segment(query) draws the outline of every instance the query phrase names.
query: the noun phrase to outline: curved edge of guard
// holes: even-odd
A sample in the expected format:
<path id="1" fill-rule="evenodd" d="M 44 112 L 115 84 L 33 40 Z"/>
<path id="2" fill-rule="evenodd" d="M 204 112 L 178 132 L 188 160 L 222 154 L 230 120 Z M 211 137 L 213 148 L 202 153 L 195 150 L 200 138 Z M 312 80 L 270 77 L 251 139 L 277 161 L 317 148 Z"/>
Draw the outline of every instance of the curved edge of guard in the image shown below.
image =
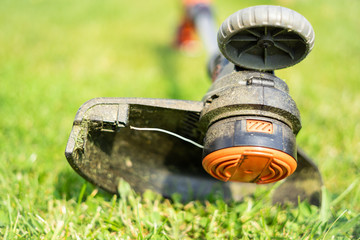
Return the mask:
<path id="1" fill-rule="evenodd" d="M 76 114 L 67 144 L 65 150 L 65 157 L 72 168 L 81 176 L 93 184 L 99 185 L 89 177 L 82 170 L 82 165 L 90 164 L 90 163 L 85 154 L 88 134 L 90 129 L 94 129 L 102 131 L 113 130 L 114 126 L 120 124 L 122 128 L 128 125 L 129 109 L 130 105 L 134 105 L 153 106 L 161 108 L 175 109 L 200 112 L 203 106 L 202 102 L 195 101 L 168 99 L 133 98 L 94 98 L 81 105 Z M 112 193 L 117 193 L 117 191 L 113 189 L 105 188 L 102 186 L 103 189 Z"/>
<path id="2" fill-rule="evenodd" d="M 298 163 L 298 167 L 296 171 L 282 183 L 279 187 L 275 189 L 272 199 L 273 203 L 278 203 L 283 204 L 287 202 L 290 202 L 297 205 L 299 201 L 307 201 L 311 204 L 317 206 L 321 206 L 321 194 L 323 183 L 322 177 L 320 172 L 318 168 L 311 158 L 305 154 L 303 150 L 298 147 L 297 153 Z"/>

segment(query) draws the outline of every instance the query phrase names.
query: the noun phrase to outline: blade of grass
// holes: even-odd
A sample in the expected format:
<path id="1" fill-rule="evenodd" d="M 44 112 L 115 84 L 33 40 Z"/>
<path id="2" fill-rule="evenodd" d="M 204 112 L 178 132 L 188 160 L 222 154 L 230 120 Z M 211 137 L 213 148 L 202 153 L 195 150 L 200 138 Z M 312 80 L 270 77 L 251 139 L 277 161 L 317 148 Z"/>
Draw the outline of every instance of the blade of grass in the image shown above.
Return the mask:
<path id="1" fill-rule="evenodd" d="M 330 206 L 332 206 L 332 207 L 338 204 L 347 196 L 352 192 L 355 187 L 357 187 L 360 181 L 359 177 L 358 179 L 357 179 L 351 184 L 346 188 L 346 190 L 341 193 L 337 198 L 332 201 L 331 200 Z"/>
<path id="2" fill-rule="evenodd" d="M 77 204 L 79 207 L 83 199 L 87 186 L 87 185 L 88 184 L 84 183 L 79 194 L 78 201 L 77 200 Z"/>
<path id="3" fill-rule="evenodd" d="M 321 208 L 319 218 L 319 220 L 323 222 L 327 222 L 330 218 L 331 214 L 330 209 L 330 203 L 329 194 L 325 186 L 323 186 L 321 190 L 322 190 L 322 195 Z"/>
<path id="4" fill-rule="evenodd" d="M 325 233 L 323 237 L 323 240 L 327 238 L 326 237 L 329 232 L 335 224 L 348 210 L 344 210 L 337 218 L 330 226 Z"/>

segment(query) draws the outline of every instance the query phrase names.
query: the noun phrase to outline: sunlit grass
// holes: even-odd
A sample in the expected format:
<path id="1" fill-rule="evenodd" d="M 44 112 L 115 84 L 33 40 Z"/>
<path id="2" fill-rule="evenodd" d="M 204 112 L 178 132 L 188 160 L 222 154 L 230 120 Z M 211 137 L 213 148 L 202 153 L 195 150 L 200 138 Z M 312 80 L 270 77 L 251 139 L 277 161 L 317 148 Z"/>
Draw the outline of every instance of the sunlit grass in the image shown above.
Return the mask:
<path id="1" fill-rule="evenodd" d="M 180 203 L 175 195 L 172 202 L 150 192 L 140 196 L 127 189 L 121 199 L 106 194 L 89 185 L 70 168 L 64 156 L 64 150 L 75 113 L 82 103 L 94 97 L 137 97 L 174 98 L 200 100 L 210 85 L 206 75 L 206 53 L 192 58 L 170 48 L 180 12 L 180 1 L 136 1 L 130 2 L 110 0 L 101 2 L 47 1 L 3 0 L 0 4 L 0 182 L 0 235 L 6 239 L 18 238 L 31 239 L 135 239 L 240 239 L 328 239 L 335 235 L 345 238 L 359 238 L 360 171 L 360 84 L 360 49 L 358 17 L 360 13 L 360 2 L 348 0 L 340 1 L 311 0 L 273 1 L 215 1 L 216 12 L 219 23 L 236 10 L 255 4 L 279 4 L 292 8 L 306 16 L 313 25 L 316 35 L 315 48 L 305 61 L 289 69 L 278 71 L 277 75 L 285 79 L 301 112 L 303 128 L 298 137 L 298 142 L 316 161 L 323 175 L 325 185 L 322 210 L 303 202 L 297 207 L 271 206 L 266 191 L 240 202 L 226 203 L 221 199 L 214 197 L 205 202 Z"/>

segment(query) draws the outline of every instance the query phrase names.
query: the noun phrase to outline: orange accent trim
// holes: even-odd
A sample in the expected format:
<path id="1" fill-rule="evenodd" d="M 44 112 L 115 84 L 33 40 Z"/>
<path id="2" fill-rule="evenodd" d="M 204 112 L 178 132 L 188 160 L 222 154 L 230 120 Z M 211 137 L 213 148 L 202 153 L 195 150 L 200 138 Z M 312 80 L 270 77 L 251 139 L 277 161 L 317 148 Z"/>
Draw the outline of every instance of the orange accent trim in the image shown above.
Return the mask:
<path id="1" fill-rule="evenodd" d="M 213 177 L 223 181 L 248 182 L 254 182 L 260 184 L 272 183 L 283 179 L 291 175 L 296 170 L 297 164 L 296 160 L 289 155 L 281 151 L 264 147 L 243 146 L 241 147 L 232 147 L 218 150 L 209 154 L 204 158 L 202 163 L 205 170 Z"/>
<path id="2" fill-rule="evenodd" d="M 190 19 L 185 19 L 181 24 L 178 29 L 175 43 L 176 47 L 181 48 L 185 48 L 190 46 L 195 43 L 197 39 L 196 36 L 196 32 L 195 27 Z"/>
<path id="3" fill-rule="evenodd" d="M 246 120 L 246 128 L 248 132 L 259 132 L 273 134 L 273 124 L 270 122 L 258 120 Z"/>
<path id="4" fill-rule="evenodd" d="M 183 4 L 186 6 L 190 6 L 198 4 L 209 4 L 213 1 L 209 0 L 183 0 Z"/>

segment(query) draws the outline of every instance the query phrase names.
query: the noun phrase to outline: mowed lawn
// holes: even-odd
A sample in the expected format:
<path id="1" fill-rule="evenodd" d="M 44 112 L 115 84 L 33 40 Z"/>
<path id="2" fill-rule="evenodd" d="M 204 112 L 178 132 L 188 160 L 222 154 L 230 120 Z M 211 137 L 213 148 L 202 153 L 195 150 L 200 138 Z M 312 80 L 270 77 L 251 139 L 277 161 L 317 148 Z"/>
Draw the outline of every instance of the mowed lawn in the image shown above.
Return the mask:
<path id="1" fill-rule="evenodd" d="M 194 201 L 182 204 L 176 194 L 171 201 L 149 191 L 142 195 L 134 194 L 126 183 L 121 183 L 121 197 L 110 195 L 87 183 L 72 170 L 65 159 L 64 151 L 76 111 L 86 101 L 95 97 L 143 97 L 200 100 L 210 85 L 206 72 L 206 53 L 202 48 L 193 57 L 173 50 L 171 46 L 181 13 L 180 0 L 138 1 L 107 0 L 103 1 L 37 0 L 1 0 L 0 8 L 0 238 L 7 239 L 360 239 L 360 23 L 360 0 L 332 0 L 214 1 L 218 24 L 235 11 L 252 5 L 271 4 L 289 7 L 303 14 L 314 26 L 316 37 L 314 49 L 303 62 L 288 69 L 277 71 L 277 75 L 285 79 L 301 113 L 303 127 L 297 138 L 298 143 L 318 164 L 324 180 L 323 205 L 321 209 L 304 202 L 297 207 L 271 205 L 268 191 L 260 191 L 240 202 L 226 202 L 214 196 L 205 202 Z"/>

